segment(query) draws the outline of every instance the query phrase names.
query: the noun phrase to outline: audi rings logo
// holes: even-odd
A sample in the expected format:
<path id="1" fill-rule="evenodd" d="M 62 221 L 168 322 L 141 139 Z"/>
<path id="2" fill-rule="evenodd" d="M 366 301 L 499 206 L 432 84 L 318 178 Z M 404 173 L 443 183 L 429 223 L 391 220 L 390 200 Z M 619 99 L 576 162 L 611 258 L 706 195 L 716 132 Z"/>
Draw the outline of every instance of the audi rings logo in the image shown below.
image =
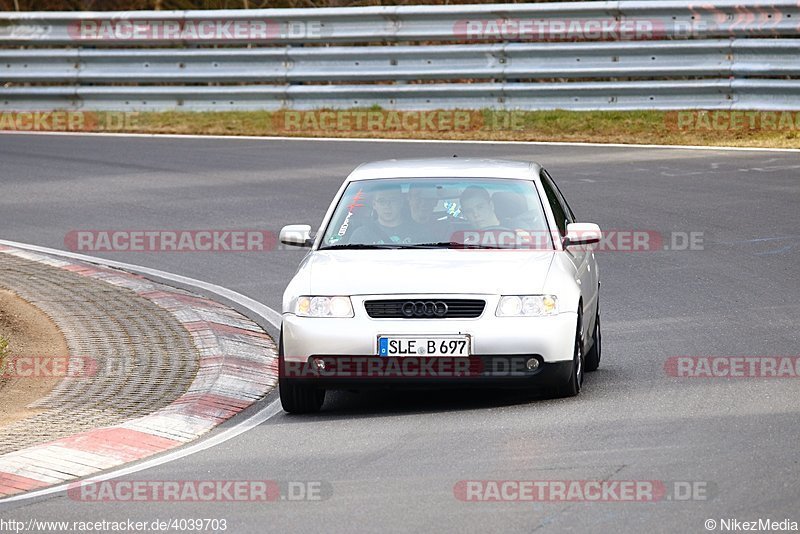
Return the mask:
<path id="1" fill-rule="evenodd" d="M 442 317 L 446 316 L 448 309 L 447 303 L 440 301 L 408 301 L 403 304 L 402 308 L 402 312 L 405 317 Z"/>

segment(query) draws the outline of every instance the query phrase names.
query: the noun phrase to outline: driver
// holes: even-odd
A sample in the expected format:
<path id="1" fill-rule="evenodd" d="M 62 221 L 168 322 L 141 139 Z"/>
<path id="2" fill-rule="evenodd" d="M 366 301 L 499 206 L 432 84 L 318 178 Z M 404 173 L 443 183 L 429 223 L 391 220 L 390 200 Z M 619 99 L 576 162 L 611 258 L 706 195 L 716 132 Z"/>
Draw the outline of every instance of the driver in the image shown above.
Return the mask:
<path id="1" fill-rule="evenodd" d="M 466 219 L 477 229 L 503 229 L 495 213 L 494 206 L 490 196 L 487 190 L 478 186 L 469 186 L 462 192 L 460 197 L 461 211 Z"/>

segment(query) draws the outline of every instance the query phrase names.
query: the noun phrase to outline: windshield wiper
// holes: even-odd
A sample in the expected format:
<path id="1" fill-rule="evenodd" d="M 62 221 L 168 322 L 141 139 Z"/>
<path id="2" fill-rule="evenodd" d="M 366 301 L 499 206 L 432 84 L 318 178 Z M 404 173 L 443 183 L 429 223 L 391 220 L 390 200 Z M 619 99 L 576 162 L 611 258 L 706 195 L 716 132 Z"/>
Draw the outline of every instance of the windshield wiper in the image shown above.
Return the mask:
<path id="1" fill-rule="evenodd" d="M 353 243 L 351 244 L 330 245 L 325 247 L 319 247 L 318 251 L 319 250 L 340 249 L 390 249 L 403 248 L 402 246 L 393 244 L 371 244 Z"/>
<path id="2" fill-rule="evenodd" d="M 404 245 L 403 248 L 436 248 L 481 249 L 500 249 L 505 247 L 477 244 L 471 244 L 460 242 L 450 241 L 448 242 L 438 242 Z"/>
<path id="3" fill-rule="evenodd" d="M 326 250 L 335 249 L 339 250 L 352 249 L 432 249 L 445 248 L 468 249 L 505 249 L 510 247 L 506 247 L 495 245 L 471 244 L 459 242 L 449 241 L 447 242 L 437 242 L 414 244 L 365 244 L 355 243 L 351 244 L 331 245 L 325 247 L 321 247 L 317 250 Z"/>

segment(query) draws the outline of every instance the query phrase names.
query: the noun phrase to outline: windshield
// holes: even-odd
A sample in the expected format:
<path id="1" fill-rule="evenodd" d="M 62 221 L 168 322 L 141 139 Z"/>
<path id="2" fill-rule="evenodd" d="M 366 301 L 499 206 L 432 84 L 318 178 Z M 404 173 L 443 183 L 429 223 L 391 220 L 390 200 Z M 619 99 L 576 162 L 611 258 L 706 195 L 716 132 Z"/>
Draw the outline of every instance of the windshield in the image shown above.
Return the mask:
<path id="1" fill-rule="evenodd" d="M 406 178 L 354 181 L 347 186 L 325 231 L 319 248 L 443 248 L 447 247 L 484 248 L 553 248 L 537 191 L 533 181 L 490 178 Z"/>

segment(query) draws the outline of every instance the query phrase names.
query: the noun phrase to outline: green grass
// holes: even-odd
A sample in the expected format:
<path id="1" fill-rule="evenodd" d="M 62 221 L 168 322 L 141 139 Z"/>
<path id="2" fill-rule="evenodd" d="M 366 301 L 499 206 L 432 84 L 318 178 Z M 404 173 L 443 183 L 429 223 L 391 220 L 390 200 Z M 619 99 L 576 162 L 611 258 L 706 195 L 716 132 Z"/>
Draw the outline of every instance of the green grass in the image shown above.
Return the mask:
<path id="1" fill-rule="evenodd" d="M 676 112 L 654 111 L 522 111 L 507 112 L 487 110 L 460 112 L 470 116 L 469 127 L 456 128 L 447 123 L 436 123 L 439 129 L 405 128 L 390 128 L 389 111 L 375 107 L 344 112 L 379 113 L 386 121 L 384 126 L 373 130 L 333 126 L 326 129 L 320 120 L 301 121 L 300 128 L 285 129 L 287 112 L 180 112 L 142 113 L 132 118 L 133 131 L 152 133 L 171 133 L 236 135 L 415 138 L 426 139 L 538 141 L 558 141 L 620 143 L 800 148 L 800 124 L 794 129 L 706 128 L 694 123 L 681 129 L 677 128 Z M 312 113 L 311 118 L 317 119 L 321 116 L 319 111 Z"/>
<path id="2" fill-rule="evenodd" d="M 800 113 L 791 112 L 792 122 L 779 122 L 778 127 L 752 128 L 746 123 L 731 127 L 708 127 L 708 121 L 699 121 L 697 112 L 688 112 L 689 123 L 679 127 L 678 112 L 660 111 L 516 111 L 470 110 L 419 112 L 398 112 L 374 106 L 368 108 L 344 110 L 317 110 L 312 112 L 284 111 L 216 112 L 147 112 L 128 114 L 124 121 L 103 119 L 103 113 L 97 113 L 100 119 L 84 121 L 102 130 L 104 125 L 113 125 L 107 131 L 182 134 L 333 137 L 363 138 L 367 137 L 430 139 L 520 141 L 546 141 L 759 147 L 800 148 Z M 377 118 L 378 127 L 352 126 L 359 113 L 364 122 L 366 117 Z M 439 114 L 444 120 L 434 122 L 434 127 L 420 119 L 423 113 Z M 402 117 L 420 120 L 424 127 L 415 126 L 414 120 L 403 125 Z M 453 120 L 454 115 L 463 119 L 457 128 Z"/>

